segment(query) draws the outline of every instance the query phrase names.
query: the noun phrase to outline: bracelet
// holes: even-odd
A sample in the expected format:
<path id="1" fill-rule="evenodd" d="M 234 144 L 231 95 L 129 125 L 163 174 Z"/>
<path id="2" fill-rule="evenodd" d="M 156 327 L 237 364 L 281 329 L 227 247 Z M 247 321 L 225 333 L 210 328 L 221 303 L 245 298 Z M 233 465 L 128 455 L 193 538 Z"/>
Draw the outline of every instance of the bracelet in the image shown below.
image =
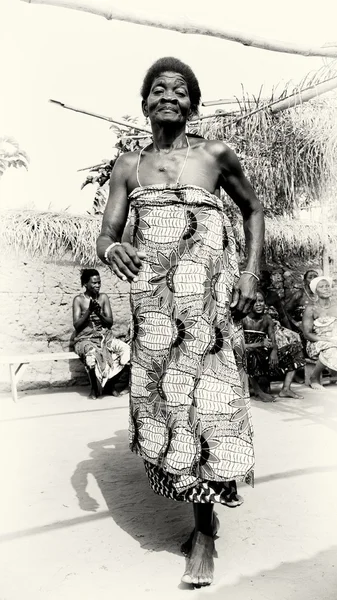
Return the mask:
<path id="1" fill-rule="evenodd" d="M 248 271 L 242 271 L 241 274 L 248 274 L 252 276 L 253 276 L 259 283 L 260 279 L 255 273 Z"/>
<path id="2" fill-rule="evenodd" d="M 121 245 L 121 243 L 119 242 L 113 242 L 107 247 L 104 253 L 104 258 L 108 263 L 108 254 L 112 248 L 116 246 L 117 245 Z"/>

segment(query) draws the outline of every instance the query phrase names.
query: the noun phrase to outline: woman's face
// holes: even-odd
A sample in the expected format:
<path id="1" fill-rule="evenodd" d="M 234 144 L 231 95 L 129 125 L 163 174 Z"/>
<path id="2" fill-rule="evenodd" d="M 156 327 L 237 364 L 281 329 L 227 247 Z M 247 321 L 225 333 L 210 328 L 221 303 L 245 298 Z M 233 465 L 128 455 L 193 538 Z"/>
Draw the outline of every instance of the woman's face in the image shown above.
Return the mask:
<path id="1" fill-rule="evenodd" d="M 87 284 L 85 284 L 85 287 L 88 292 L 89 293 L 98 296 L 100 291 L 101 283 L 100 276 L 95 275 L 91 277 L 90 278 Z"/>
<path id="2" fill-rule="evenodd" d="M 253 308 L 253 311 L 257 314 L 263 314 L 265 309 L 265 303 L 263 295 L 259 292 L 258 291 L 256 298 Z"/>
<path id="3" fill-rule="evenodd" d="M 321 298 L 328 298 L 330 297 L 332 292 L 330 283 L 326 280 L 321 280 L 317 285 L 316 290 L 316 294 Z"/>
<path id="4" fill-rule="evenodd" d="M 305 278 L 305 282 L 308 287 L 310 283 L 314 278 L 318 277 L 318 273 L 315 271 L 309 271 L 306 276 Z"/>
<path id="5" fill-rule="evenodd" d="M 143 101 L 143 109 L 144 115 L 150 119 L 151 123 L 166 124 L 184 124 L 190 115 L 191 104 L 186 81 L 181 74 L 173 72 L 165 72 L 154 79 L 151 88 L 147 101 Z"/>

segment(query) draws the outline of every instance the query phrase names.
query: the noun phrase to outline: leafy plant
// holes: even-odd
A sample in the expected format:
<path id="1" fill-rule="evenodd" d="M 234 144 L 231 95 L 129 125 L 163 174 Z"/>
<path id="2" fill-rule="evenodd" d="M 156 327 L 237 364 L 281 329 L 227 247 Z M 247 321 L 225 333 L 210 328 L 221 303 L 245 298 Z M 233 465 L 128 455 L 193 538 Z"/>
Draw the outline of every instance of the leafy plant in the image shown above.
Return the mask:
<path id="1" fill-rule="evenodd" d="M 98 184 L 98 188 L 95 194 L 91 214 L 98 215 L 103 214 L 108 195 L 108 185 L 113 167 L 116 161 L 121 154 L 138 150 L 143 146 L 147 144 L 149 140 L 138 132 L 138 130 L 132 128 L 132 123 L 136 123 L 137 120 L 127 115 L 122 120 L 129 122 L 131 126 L 128 130 L 125 128 L 114 125 L 110 127 L 114 132 L 117 137 L 117 141 L 114 146 L 115 150 L 115 155 L 113 159 L 105 160 L 98 164 L 83 170 L 89 170 L 89 173 L 81 187 L 82 190 L 87 184 Z"/>
<path id="2" fill-rule="evenodd" d="M 0 139 L 0 178 L 9 167 L 19 168 L 24 168 L 28 169 L 29 159 L 27 153 L 23 151 L 20 147 L 18 143 L 14 138 L 7 136 L 2 136 Z"/>

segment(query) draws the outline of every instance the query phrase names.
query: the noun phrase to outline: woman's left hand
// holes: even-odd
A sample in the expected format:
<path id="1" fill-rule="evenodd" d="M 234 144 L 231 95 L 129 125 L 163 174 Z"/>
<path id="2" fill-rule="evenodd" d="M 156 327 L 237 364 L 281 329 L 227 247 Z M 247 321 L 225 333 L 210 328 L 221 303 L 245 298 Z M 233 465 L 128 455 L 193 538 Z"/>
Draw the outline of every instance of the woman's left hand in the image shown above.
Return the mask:
<path id="1" fill-rule="evenodd" d="M 230 307 L 235 320 L 240 320 L 246 316 L 251 311 L 256 299 L 257 286 L 258 280 L 252 275 L 244 273 L 240 277 L 235 286 Z"/>
<path id="2" fill-rule="evenodd" d="M 93 305 L 93 312 L 96 312 L 94 313 L 99 314 L 101 311 L 101 307 L 99 303 L 95 300 L 92 301 Z"/>
<path id="3" fill-rule="evenodd" d="M 273 349 L 270 355 L 270 360 L 269 358 L 270 366 L 272 367 L 276 367 L 278 364 L 278 359 L 277 350 L 275 349 Z"/>

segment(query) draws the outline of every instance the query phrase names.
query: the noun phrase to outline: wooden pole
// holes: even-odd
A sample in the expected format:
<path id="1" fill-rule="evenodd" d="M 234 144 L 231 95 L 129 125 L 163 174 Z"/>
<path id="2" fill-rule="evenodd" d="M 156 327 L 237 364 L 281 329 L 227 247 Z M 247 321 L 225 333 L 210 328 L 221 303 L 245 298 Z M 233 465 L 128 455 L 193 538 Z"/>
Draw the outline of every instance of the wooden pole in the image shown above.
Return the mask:
<path id="1" fill-rule="evenodd" d="M 327 228 L 327 217 L 328 219 L 326 201 L 321 197 L 320 201 L 321 207 L 321 212 L 322 224 L 321 228 L 322 236 L 322 270 L 324 275 L 328 276 L 330 275 L 329 254 L 329 249 L 330 243 Z"/>
<path id="2" fill-rule="evenodd" d="M 125 121 L 120 121 L 107 116 L 92 112 L 69 105 L 66 104 L 57 100 L 49 99 L 49 102 L 59 105 L 63 108 L 84 114 L 110 122 L 115 124 L 120 125 L 129 129 L 133 129 L 140 132 L 144 132 L 152 135 L 152 131 L 142 128 L 141 128 L 132 123 Z"/>
<path id="3" fill-rule="evenodd" d="M 207 25 L 201 20 L 193 19 L 184 15 L 174 16 L 170 15 L 156 16 L 136 10 L 123 10 L 116 1 L 110 0 L 21 0 L 28 3 L 47 5 L 83 11 L 103 17 L 109 20 L 117 20 L 146 26 L 175 31 L 184 34 L 202 35 L 214 37 L 240 43 L 245 46 L 258 48 L 271 51 L 309 56 L 337 57 L 337 44 L 333 45 L 329 44 L 325 46 L 310 46 L 282 41 L 262 38 L 220 26 L 216 27 Z"/>
<path id="4" fill-rule="evenodd" d="M 337 88 L 337 77 L 334 77 L 310 87 L 302 91 L 294 94 L 284 99 L 276 101 L 271 107 L 271 112 L 276 113 L 286 109 L 291 108 L 310 100 L 320 95 L 328 92 L 333 90 Z"/>
<path id="5" fill-rule="evenodd" d="M 274 114 L 283 110 L 297 106 L 320 95 L 337 88 L 337 77 L 334 77 L 316 85 L 304 89 L 299 92 L 296 92 L 281 100 L 276 100 L 259 106 L 253 110 L 229 122 L 228 125 L 235 124 L 263 110 L 269 109 Z M 201 120 L 217 117 L 222 117 L 227 115 L 219 112 L 208 115 L 204 115 L 194 119 L 190 122 L 197 122 Z"/>
<path id="6" fill-rule="evenodd" d="M 239 105 L 240 103 L 238 99 L 236 98 L 232 98 L 234 99 L 223 99 L 208 101 L 204 101 L 200 104 L 205 107 L 209 106 L 222 105 Z M 247 104 L 256 104 L 257 100 L 261 103 L 266 103 L 270 100 L 267 98 L 260 98 L 256 99 L 256 100 L 252 98 L 245 98 L 244 101 Z"/>
<path id="7" fill-rule="evenodd" d="M 308 87 L 300 92 L 296 92 L 281 100 L 278 100 L 259 106 L 253 110 L 227 123 L 227 125 L 233 125 L 263 110 L 270 109 L 274 114 L 283 110 L 297 106 L 320 95 L 337 88 L 337 76 L 316 85 Z M 152 135 L 151 131 L 137 126 L 131 123 L 124 121 L 120 121 L 107 116 L 92 112 L 69 105 L 57 100 L 50 99 L 49 102 L 56 104 L 66 109 L 97 118 L 131 129 L 147 134 Z M 224 111 L 208 115 L 204 115 L 191 120 L 190 123 L 195 123 L 207 119 L 218 117 L 230 116 L 234 113 L 225 113 Z"/>

